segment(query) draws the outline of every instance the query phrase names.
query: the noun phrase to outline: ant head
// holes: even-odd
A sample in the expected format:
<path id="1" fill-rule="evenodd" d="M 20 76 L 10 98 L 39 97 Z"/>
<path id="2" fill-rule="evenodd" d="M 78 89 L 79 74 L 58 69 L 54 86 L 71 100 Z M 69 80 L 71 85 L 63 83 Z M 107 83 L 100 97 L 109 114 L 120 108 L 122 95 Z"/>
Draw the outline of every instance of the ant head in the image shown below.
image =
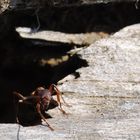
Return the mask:
<path id="1" fill-rule="evenodd" d="M 43 87 L 38 87 L 36 90 L 38 91 L 46 89 Z"/>

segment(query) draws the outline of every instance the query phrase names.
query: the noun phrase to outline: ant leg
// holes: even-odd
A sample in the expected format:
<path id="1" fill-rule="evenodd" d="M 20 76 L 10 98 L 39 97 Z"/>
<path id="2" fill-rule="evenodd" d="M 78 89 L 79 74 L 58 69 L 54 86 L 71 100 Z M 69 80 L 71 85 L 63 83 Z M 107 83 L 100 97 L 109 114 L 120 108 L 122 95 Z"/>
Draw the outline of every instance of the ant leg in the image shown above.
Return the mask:
<path id="1" fill-rule="evenodd" d="M 60 92 L 55 84 L 52 84 L 50 87 L 49 91 L 52 93 L 53 91 L 53 89 L 57 92 L 59 92 L 59 94 L 62 100 L 64 105 L 68 107 L 72 107 L 67 103 L 66 102 L 63 97 L 61 92 Z M 56 89 L 54 89 L 54 88 L 55 88 Z"/>
<path id="2" fill-rule="evenodd" d="M 26 97 L 17 92 L 12 93 L 14 94 L 21 99 L 17 102 L 23 102 L 27 104 L 31 104 L 31 101 L 34 101 L 36 104 L 39 100 L 40 102 L 40 97 L 38 96 L 28 96 Z"/>
<path id="3" fill-rule="evenodd" d="M 13 94 L 14 94 L 23 100 L 26 100 L 26 97 L 25 97 L 19 93 L 17 92 L 13 92 Z"/>
<path id="4" fill-rule="evenodd" d="M 57 102 L 58 102 L 60 108 L 59 109 L 63 114 L 67 114 L 62 108 L 62 104 L 60 100 L 60 95 L 62 99 L 63 100 L 62 96 L 60 92 L 56 86 L 57 85 L 52 84 L 49 89 L 49 90 L 52 94 L 54 89 L 55 90 L 57 98 Z"/>
<path id="5" fill-rule="evenodd" d="M 37 111 L 42 119 L 46 122 L 47 126 L 49 127 L 51 131 L 55 131 L 54 130 L 49 124 L 46 120 L 46 119 L 41 112 L 40 107 L 40 103 L 37 103 L 36 107 Z"/>
<path id="6" fill-rule="evenodd" d="M 67 103 L 66 102 L 63 97 L 62 94 L 60 94 L 65 106 L 69 107 L 73 107 Z M 63 93 L 63 92 L 62 91 L 62 93 Z"/>

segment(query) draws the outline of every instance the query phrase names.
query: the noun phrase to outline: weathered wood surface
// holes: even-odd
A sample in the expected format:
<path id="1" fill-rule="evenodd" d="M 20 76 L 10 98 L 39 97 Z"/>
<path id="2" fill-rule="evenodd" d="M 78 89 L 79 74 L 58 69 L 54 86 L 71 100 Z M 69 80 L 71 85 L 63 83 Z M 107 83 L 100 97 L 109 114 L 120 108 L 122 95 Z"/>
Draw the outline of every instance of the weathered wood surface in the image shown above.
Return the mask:
<path id="1" fill-rule="evenodd" d="M 8 8 L 10 4 L 10 0 L 0 0 L 0 13 L 1 13 L 7 9 L 8 9 Z"/>
<path id="2" fill-rule="evenodd" d="M 91 33 L 71 34 L 60 32 L 50 31 L 46 31 L 32 32 L 30 28 L 18 27 L 17 29 L 16 27 L 16 31 L 20 34 L 20 36 L 24 38 L 35 39 L 41 39 L 41 40 L 57 42 L 73 44 L 80 45 L 89 45 L 98 40 L 107 36 L 109 35 L 106 33 L 101 32 L 97 33 L 93 32 Z"/>
<path id="3" fill-rule="evenodd" d="M 63 7 L 68 6 L 74 6 L 78 5 L 79 6 L 87 4 L 103 3 L 116 2 L 136 2 L 139 0 L 28 0 L 30 1 L 22 0 L 0 0 L 0 13 L 10 8 L 11 9 L 20 9 L 37 8 L 43 8 L 49 6 L 65 6 Z"/>
<path id="4" fill-rule="evenodd" d="M 32 0 L 28 1 L 16 0 L 10 0 L 10 7 L 15 8 L 20 7 L 24 8 L 22 7 L 28 8 L 28 7 L 32 8 L 31 7 L 33 8 L 37 6 L 42 7 L 47 6 L 45 5 L 54 6 L 69 6 L 74 5 L 72 6 L 76 5 L 74 6 L 78 5 L 79 6 L 86 4 L 104 3 L 113 2 L 134 2 L 138 0 Z"/>
<path id="5" fill-rule="evenodd" d="M 76 78 L 72 75 L 68 76 L 58 83 L 62 84 L 59 88 L 68 96 L 69 94 L 72 104 L 76 103 L 77 108 L 77 112 L 81 117 L 85 115 L 85 119 L 91 116 L 92 119 L 91 124 L 93 133 L 92 134 L 92 138 L 99 139 L 99 138 L 104 139 L 140 139 L 140 123 L 139 125 L 140 117 L 140 43 L 139 38 L 140 28 L 140 24 L 139 24 L 128 27 L 125 28 L 107 39 L 103 39 L 93 44 L 89 47 L 79 52 L 82 58 L 88 61 L 89 66 L 85 68 L 81 68 L 75 72 L 77 72 L 80 74 L 80 78 Z M 98 137 L 94 136 L 95 132 L 99 137 Z M 88 133 L 88 126 L 86 133 Z"/>
<path id="6" fill-rule="evenodd" d="M 76 71 L 81 75 L 76 79 L 74 75 L 70 75 L 59 81 L 59 86 L 60 90 L 64 92 L 64 99 L 73 107 L 63 107 L 69 114 L 68 116 L 63 116 L 58 109 L 53 109 L 48 112 L 54 117 L 52 119 L 48 119 L 48 121 L 56 131 L 52 132 L 45 126 L 40 126 L 20 127 L 19 135 L 18 139 L 23 140 L 30 140 L 28 139 L 38 140 L 42 139 L 61 140 L 67 139 L 68 140 L 104 140 L 102 139 L 112 140 L 116 139 L 125 140 L 131 139 L 132 140 L 140 139 L 140 42 L 139 38 L 140 30 L 140 24 L 127 27 L 108 38 L 98 41 L 87 48 L 79 52 L 82 58 L 87 60 L 90 66 L 81 68 Z M 18 125 L 14 124 L 0 124 L 0 135 L 3 140 L 17 139 Z"/>

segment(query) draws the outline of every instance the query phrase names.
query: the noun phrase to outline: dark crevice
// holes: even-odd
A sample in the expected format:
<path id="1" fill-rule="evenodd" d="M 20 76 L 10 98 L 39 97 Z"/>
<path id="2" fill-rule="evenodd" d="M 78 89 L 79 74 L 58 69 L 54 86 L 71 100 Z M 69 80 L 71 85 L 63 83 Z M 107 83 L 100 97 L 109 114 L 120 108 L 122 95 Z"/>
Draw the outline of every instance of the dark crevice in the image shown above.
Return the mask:
<path id="1" fill-rule="evenodd" d="M 55 67 L 54 66 L 54 71 L 55 71 L 53 76 L 52 79 L 52 83 L 56 83 L 57 82 L 61 79 L 65 77 L 70 74 L 74 74 L 77 69 L 79 68 L 88 66 L 87 62 L 85 61 L 87 60 L 84 60 L 80 59 L 78 55 L 75 55 L 68 60 L 69 61 L 64 62 L 59 65 Z"/>
<path id="2" fill-rule="evenodd" d="M 49 30 L 60 31 L 70 33 L 75 33 L 94 32 L 92 31 L 97 32 L 102 31 L 110 33 L 115 32 L 121 28 L 126 27 L 124 26 L 130 25 L 135 23 L 139 23 L 140 19 L 140 9 L 136 9 L 135 2 L 130 1 L 132 2 L 111 2 L 106 4 L 104 3 L 88 5 L 77 6 L 63 7 L 51 7 L 43 8 L 39 10 L 38 15 L 40 20 L 40 24 L 41 24 L 40 30 Z M 35 9 L 33 10 L 21 10 L 17 12 L 17 10 L 13 10 L 9 15 L 9 16 L 14 15 L 13 18 L 16 19 L 20 19 L 14 22 L 15 26 L 21 26 L 32 27 L 32 29 L 36 28 L 38 26 L 37 21 L 37 19 L 35 13 Z M 27 18 L 27 21 L 23 20 Z"/>
<path id="3" fill-rule="evenodd" d="M 0 109 L 1 113 L 0 118 L 0 122 L 4 123 L 15 122 L 16 120 L 16 116 L 17 100 L 15 103 L 15 98 L 12 93 L 15 91 L 19 92 L 25 96 L 29 95 L 34 90 L 39 86 L 44 86 L 47 88 L 52 83 L 56 84 L 60 79 L 66 76 L 71 73 L 74 73 L 76 69 L 87 65 L 85 60 L 80 59 L 77 55 L 69 56 L 68 60 L 60 63 L 59 65 L 53 66 L 50 64 L 45 63 L 44 65 L 41 65 L 40 62 L 43 59 L 47 60 L 51 58 L 60 59 L 64 55 L 69 55 L 66 53 L 74 47 L 72 44 L 60 43 L 56 44 L 56 42 L 51 44 L 47 42 L 39 40 L 22 39 L 17 33 L 12 32 L 12 38 L 10 38 L 11 35 L 9 31 L 9 38 L 8 35 L 0 41 L 2 45 L 0 48 L 1 49 L 0 70 L 0 86 L 1 92 L 0 105 L 1 103 Z M 36 123 L 39 117 L 34 110 L 34 107 L 30 105 L 25 105 L 19 104 L 20 111 L 20 115 L 19 113 L 20 121 L 24 125 Z M 37 43 L 37 45 L 34 41 L 41 41 L 41 45 Z M 30 119 L 34 121 L 30 123 Z M 32 118 L 28 119 L 30 115 Z M 25 116 L 23 114 L 26 112 Z"/>

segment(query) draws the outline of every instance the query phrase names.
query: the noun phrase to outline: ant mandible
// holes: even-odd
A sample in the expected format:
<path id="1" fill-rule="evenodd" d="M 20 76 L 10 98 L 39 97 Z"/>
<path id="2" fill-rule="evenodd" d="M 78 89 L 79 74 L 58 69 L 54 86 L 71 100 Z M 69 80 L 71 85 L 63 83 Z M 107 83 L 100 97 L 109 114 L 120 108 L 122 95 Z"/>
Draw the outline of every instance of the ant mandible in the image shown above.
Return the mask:
<path id="1" fill-rule="evenodd" d="M 30 96 L 26 96 L 26 97 L 17 92 L 14 92 L 14 94 L 20 98 L 19 102 L 28 103 L 28 102 L 31 98 L 32 102 L 33 100 L 36 106 L 36 110 L 37 112 L 40 116 L 46 123 L 49 128 L 53 131 L 54 130 L 49 124 L 46 120 L 46 119 L 43 114 L 45 113 L 45 112 L 48 108 L 51 102 L 52 104 L 54 100 L 55 101 L 52 96 L 55 92 L 57 97 L 57 102 L 59 109 L 63 114 L 68 114 L 63 110 L 61 101 L 60 100 L 60 96 L 61 98 L 66 105 L 67 105 L 62 96 L 61 92 L 60 92 L 55 84 L 53 84 L 48 88 L 50 89 L 46 89 L 43 87 L 39 87 L 34 91 L 32 92 Z M 18 118 L 17 119 L 18 121 Z"/>

